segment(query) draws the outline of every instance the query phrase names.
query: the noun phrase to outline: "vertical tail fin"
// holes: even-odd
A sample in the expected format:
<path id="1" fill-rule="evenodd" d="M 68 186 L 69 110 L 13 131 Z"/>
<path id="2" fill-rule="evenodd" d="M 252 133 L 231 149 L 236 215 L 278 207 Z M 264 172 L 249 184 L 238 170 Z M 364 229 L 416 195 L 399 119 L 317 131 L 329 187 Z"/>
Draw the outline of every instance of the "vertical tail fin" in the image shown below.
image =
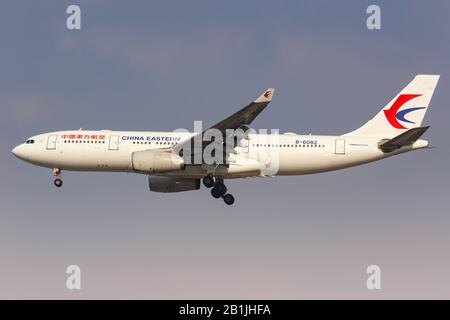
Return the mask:
<path id="1" fill-rule="evenodd" d="M 420 127 L 439 79 L 440 75 L 418 75 L 377 114 L 365 124 L 359 128 L 344 135 L 348 136 L 372 136 L 390 138 L 398 135 L 411 128 Z"/>

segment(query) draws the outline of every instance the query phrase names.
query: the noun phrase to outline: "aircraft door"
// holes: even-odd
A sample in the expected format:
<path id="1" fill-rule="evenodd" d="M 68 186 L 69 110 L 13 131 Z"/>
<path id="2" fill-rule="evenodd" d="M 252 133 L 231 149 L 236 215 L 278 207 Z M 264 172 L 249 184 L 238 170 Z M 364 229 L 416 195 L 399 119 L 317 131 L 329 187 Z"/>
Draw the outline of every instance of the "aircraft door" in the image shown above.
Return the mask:
<path id="1" fill-rule="evenodd" d="M 335 154 L 340 155 L 345 155 L 345 140 L 343 139 L 336 139 L 335 142 Z"/>
<path id="2" fill-rule="evenodd" d="M 55 150 L 56 148 L 57 135 L 50 135 L 48 138 L 46 148 L 48 150 Z"/>
<path id="3" fill-rule="evenodd" d="M 248 134 L 246 137 L 241 140 L 241 144 L 242 150 L 244 153 L 248 153 L 249 151 L 249 146 L 250 144 Z"/>
<path id="4" fill-rule="evenodd" d="M 110 136 L 109 141 L 109 150 L 118 150 L 119 148 L 119 136 Z"/>

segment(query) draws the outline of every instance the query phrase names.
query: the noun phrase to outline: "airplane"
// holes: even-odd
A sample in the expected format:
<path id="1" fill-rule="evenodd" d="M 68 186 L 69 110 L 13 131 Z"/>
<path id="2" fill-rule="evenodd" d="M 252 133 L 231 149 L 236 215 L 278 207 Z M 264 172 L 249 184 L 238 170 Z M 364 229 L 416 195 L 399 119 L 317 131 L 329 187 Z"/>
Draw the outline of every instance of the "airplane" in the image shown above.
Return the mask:
<path id="1" fill-rule="evenodd" d="M 234 114 L 201 132 L 142 132 L 99 130 L 68 130 L 39 134 L 29 138 L 23 143 L 15 147 L 12 152 L 16 157 L 35 165 L 53 169 L 55 187 L 62 187 L 61 174 L 62 170 L 79 171 L 130 172 L 148 175 L 149 190 L 156 192 L 181 192 L 199 189 L 202 181 L 204 186 L 211 189 L 211 195 L 215 198 L 221 198 L 227 205 L 231 205 L 236 201 L 225 185 L 224 179 L 255 177 L 298 175 L 310 174 L 342 169 L 367 163 L 419 149 L 428 148 L 428 140 L 419 139 L 429 127 L 421 125 L 434 91 L 439 79 L 439 75 L 418 75 L 370 120 L 359 128 L 346 134 L 333 136 L 287 133 L 280 134 L 256 133 L 250 129 L 250 125 L 272 100 L 274 89 L 270 88 L 266 90 L 255 100 Z M 216 141 L 219 146 L 226 145 L 222 161 L 204 161 L 201 153 L 207 149 L 214 140 L 203 139 L 209 130 L 214 130 L 226 140 Z M 242 130 L 243 134 L 235 138 L 231 144 L 226 142 L 230 131 Z M 191 161 L 199 154 L 198 161 Z"/>

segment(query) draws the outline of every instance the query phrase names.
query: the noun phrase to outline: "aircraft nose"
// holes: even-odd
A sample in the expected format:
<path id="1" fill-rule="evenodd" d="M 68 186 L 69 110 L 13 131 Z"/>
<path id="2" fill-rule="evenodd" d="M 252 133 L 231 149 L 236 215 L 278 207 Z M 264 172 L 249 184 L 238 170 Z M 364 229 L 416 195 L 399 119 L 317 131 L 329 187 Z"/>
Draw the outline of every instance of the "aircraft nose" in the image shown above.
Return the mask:
<path id="1" fill-rule="evenodd" d="M 14 157 L 15 156 L 19 158 L 22 158 L 23 156 L 23 146 L 21 145 L 19 145 L 15 147 L 10 151 L 13 153 Z"/>

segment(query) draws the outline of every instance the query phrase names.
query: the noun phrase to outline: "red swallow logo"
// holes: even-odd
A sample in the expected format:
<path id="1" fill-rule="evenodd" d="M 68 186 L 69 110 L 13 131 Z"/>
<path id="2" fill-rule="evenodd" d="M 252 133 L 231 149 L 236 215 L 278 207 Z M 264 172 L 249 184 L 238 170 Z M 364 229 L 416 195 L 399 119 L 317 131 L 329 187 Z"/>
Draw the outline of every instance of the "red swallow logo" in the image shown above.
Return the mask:
<path id="1" fill-rule="evenodd" d="M 266 98 L 269 98 L 271 94 L 271 91 L 270 90 L 266 90 L 268 91 L 264 92 L 263 96 Z"/>
<path id="2" fill-rule="evenodd" d="M 386 117 L 389 122 L 394 128 L 401 129 L 407 129 L 400 123 L 399 123 L 397 119 L 408 122 L 411 122 L 404 119 L 403 118 L 403 113 L 400 118 L 397 114 L 399 109 L 407 102 L 417 97 L 421 96 L 421 94 L 401 94 L 395 101 L 389 109 L 385 110 L 384 111 Z M 413 111 L 419 109 L 423 109 L 421 108 L 412 108 L 415 110 L 411 110 L 407 112 Z"/>

